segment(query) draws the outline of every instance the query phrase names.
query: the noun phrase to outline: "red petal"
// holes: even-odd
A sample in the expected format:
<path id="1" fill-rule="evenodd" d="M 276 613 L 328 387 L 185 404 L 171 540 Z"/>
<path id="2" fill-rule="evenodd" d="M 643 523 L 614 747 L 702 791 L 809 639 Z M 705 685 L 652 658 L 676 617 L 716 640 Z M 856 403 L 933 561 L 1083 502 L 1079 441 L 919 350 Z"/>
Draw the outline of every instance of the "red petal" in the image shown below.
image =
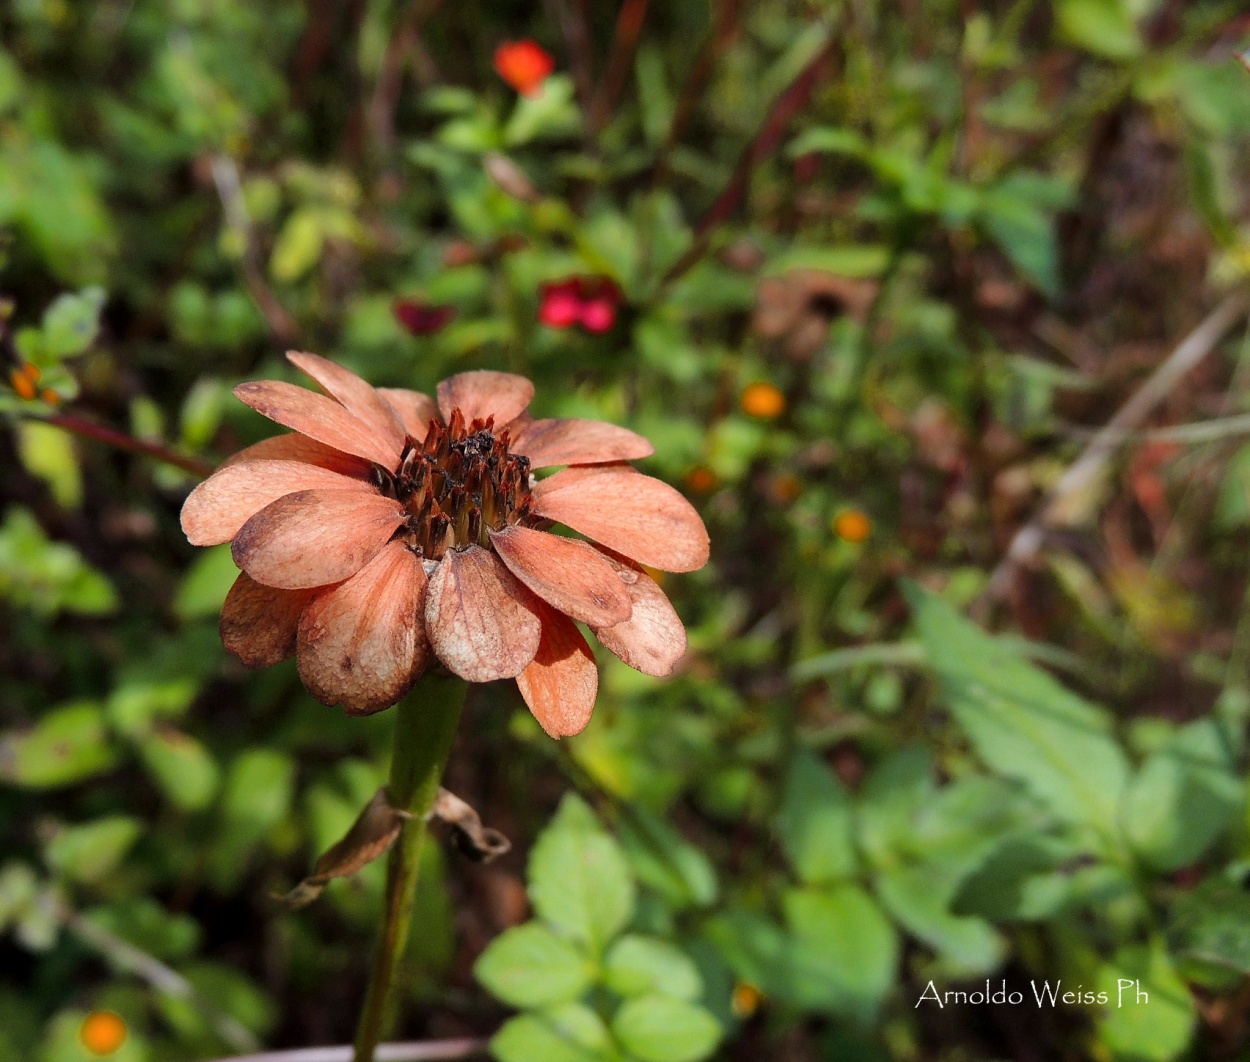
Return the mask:
<path id="1" fill-rule="evenodd" d="M 246 573 L 240 573 L 223 603 L 220 621 L 220 632 L 223 646 L 250 668 L 271 666 L 288 658 L 295 652 L 297 631 L 301 613 L 318 592 L 314 589 L 288 590 L 265 586 L 256 582 Z"/>
<path id="2" fill-rule="evenodd" d="M 379 388 L 377 392 L 386 399 L 399 418 L 408 435 L 418 442 L 422 442 L 427 437 L 430 420 L 440 420 L 437 407 L 432 399 L 421 393 L 405 389 Z"/>
<path id="3" fill-rule="evenodd" d="M 692 571 L 704 566 L 709 556 L 709 539 L 700 517 L 687 500 L 672 487 L 625 466 L 570 467 L 538 483 L 533 493 L 533 513 L 561 523 L 634 560 L 668 571 Z"/>
<path id="4" fill-rule="evenodd" d="M 192 545 L 209 546 L 229 541 L 250 518 L 270 503 L 288 494 L 309 489 L 345 490 L 377 495 L 371 484 L 316 466 L 297 461 L 261 460 L 228 465 L 216 472 L 192 491 L 184 504 L 181 514 L 181 526 Z"/>
<path id="5" fill-rule="evenodd" d="M 288 351 L 287 358 L 374 432 L 399 454 L 404 447 L 405 433 L 391 405 L 372 386 L 355 374 L 327 359 L 311 353 Z"/>
<path id="6" fill-rule="evenodd" d="M 398 502 L 375 493 L 319 489 L 291 493 L 271 503 L 246 522 L 233 539 L 232 552 L 236 564 L 265 585 L 292 589 L 321 586 L 342 581 L 355 574 L 384 547 L 405 517 Z"/>
<path id="7" fill-rule="evenodd" d="M 373 462 L 335 449 L 297 432 L 273 437 L 245 448 L 224 461 L 220 467 L 223 468 L 246 461 L 279 460 L 299 461 L 335 471 L 356 478 L 369 479 Z"/>
<path id="8" fill-rule="evenodd" d="M 631 598 L 632 614 L 627 620 L 607 628 L 591 627 L 602 644 L 628 665 L 645 674 L 662 677 L 670 674 L 687 649 L 686 629 L 658 584 L 635 566 L 606 555 L 605 559 L 619 575 Z"/>
<path id="9" fill-rule="evenodd" d="M 342 584 L 317 596 L 303 613 L 298 631 L 298 664 L 300 676 L 310 693 L 325 705 L 341 704 L 349 714 L 370 714 L 397 703 L 425 668 L 429 649 L 423 625 L 424 602 L 427 580 L 420 560 L 402 543 L 391 541 L 362 570 Z"/>
<path id="10" fill-rule="evenodd" d="M 544 605 L 542 617 L 542 638 L 534 659 L 517 678 L 517 684 L 531 712 L 546 732 L 554 738 L 576 734 L 585 727 L 590 718 L 597 692 L 598 672 L 592 652 L 573 621 Z"/>
<path id="11" fill-rule="evenodd" d="M 400 453 L 389 437 L 381 434 L 363 422 L 335 400 L 309 390 L 279 381 L 257 381 L 238 385 L 233 392 L 240 400 L 266 417 L 345 453 L 354 454 L 392 470 L 396 468 Z"/>
<path id="12" fill-rule="evenodd" d="M 493 553 L 475 546 L 447 552 L 430 579 L 425 615 L 429 641 L 437 657 L 456 675 L 474 683 L 517 676 L 533 659 L 542 636 L 534 599 Z"/>
<path id="13" fill-rule="evenodd" d="M 520 415 L 528 406 L 534 395 L 533 383 L 523 377 L 506 373 L 484 370 L 458 374 L 439 383 L 437 389 L 438 406 L 445 421 L 449 420 L 453 410 L 459 407 L 467 423 L 493 416 L 496 427 L 502 427 Z"/>
<path id="14" fill-rule="evenodd" d="M 520 429 L 508 450 L 529 457 L 532 467 L 541 468 L 556 465 L 608 463 L 644 458 L 654 453 L 654 448 L 648 440 L 627 429 L 603 422 L 575 419 L 544 419 L 531 421 Z"/>
<path id="15" fill-rule="evenodd" d="M 532 591 L 561 612 L 590 625 L 610 626 L 628 618 L 631 606 L 627 589 L 603 555 L 587 543 L 517 526 L 512 526 L 490 535 L 491 541 L 502 560 L 516 577 Z"/>

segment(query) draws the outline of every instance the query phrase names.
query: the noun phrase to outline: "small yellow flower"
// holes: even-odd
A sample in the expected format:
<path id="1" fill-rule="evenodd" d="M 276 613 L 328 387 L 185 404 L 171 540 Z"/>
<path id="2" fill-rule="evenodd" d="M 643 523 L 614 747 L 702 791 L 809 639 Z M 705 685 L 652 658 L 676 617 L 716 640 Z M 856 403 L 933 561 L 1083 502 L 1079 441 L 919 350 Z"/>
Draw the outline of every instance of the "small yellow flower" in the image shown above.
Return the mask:
<path id="1" fill-rule="evenodd" d="M 740 398 L 741 409 L 748 415 L 762 419 L 774 419 L 785 410 L 786 402 L 785 397 L 779 388 L 769 383 L 757 381 L 748 385 L 743 391 Z"/>
<path id="2" fill-rule="evenodd" d="M 124 1044 L 127 1037 L 127 1027 L 125 1021 L 116 1013 L 109 1011 L 96 1011 L 89 1014 L 84 1020 L 79 1033 L 80 1041 L 89 1053 L 99 1056 L 112 1054 Z"/>
<path id="3" fill-rule="evenodd" d="M 867 515 L 858 509 L 847 509 L 838 514 L 833 521 L 833 529 L 835 534 L 845 541 L 853 543 L 861 543 L 867 539 L 872 531 L 872 524 Z"/>

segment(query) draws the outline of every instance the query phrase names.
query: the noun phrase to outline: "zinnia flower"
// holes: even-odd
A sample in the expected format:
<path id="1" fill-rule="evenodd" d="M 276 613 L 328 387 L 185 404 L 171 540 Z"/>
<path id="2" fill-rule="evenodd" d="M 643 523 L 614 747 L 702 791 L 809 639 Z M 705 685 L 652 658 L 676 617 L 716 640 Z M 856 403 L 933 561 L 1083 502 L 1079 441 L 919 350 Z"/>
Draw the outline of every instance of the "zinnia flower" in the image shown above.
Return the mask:
<path id="1" fill-rule="evenodd" d="M 521 95 L 535 96 L 554 69 L 554 58 L 533 40 L 525 39 L 519 41 L 502 43 L 497 48 L 494 57 L 495 70 L 502 79 Z"/>
<path id="2" fill-rule="evenodd" d="M 610 278 L 593 276 L 572 278 L 541 285 L 538 320 L 549 327 L 563 329 L 578 325 L 590 333 L 601 334 L 610 330 L 615 325 L 618 308 L 623 301 L 623 295 L 619 287 Z"/>
<path id="3" fill-rule="evenodd" d="M 664 594 L 641 566 L 676 572 L 699 569 L 709 557 L 707 532 L 694 508 L 675 489 L 624 464 L 654 452 L 647 440 L 619 426 L 576 419 L 532 419 L 526 411 L 535 389 L 521 376 L 489 371 L 461 373 L 437 385 L 437 401 L 411 390 L 374 388 L 343 368 L 312 354 L 291 352 L 288 358 L 320 385 L 325 395 L 277 381 L 244 383 L 235 396 L 265 416 L 295 431 L 242 450 L 192 492 L 182 510 L 182 526 L 193 545 L 229 543 L 241 573 L 222 606 L 222 642 L 249 667 L 269 666 L 296 654 L 301 679 L 315 698 L 361 715 L 395 704 L 433 661 L 472 683 L 513 677 L 538 722 L 554 737 L 580 732 L 588 720 L 598 687 L 595 660 L 575 621 L 586 624 L 609 650 L 644 674 L 668 675 L 686 649 L 685 630 Z M 593 541 L 549 533 L 557 522 Z M 538 481 L 530 469 L 569 466 Z"/>

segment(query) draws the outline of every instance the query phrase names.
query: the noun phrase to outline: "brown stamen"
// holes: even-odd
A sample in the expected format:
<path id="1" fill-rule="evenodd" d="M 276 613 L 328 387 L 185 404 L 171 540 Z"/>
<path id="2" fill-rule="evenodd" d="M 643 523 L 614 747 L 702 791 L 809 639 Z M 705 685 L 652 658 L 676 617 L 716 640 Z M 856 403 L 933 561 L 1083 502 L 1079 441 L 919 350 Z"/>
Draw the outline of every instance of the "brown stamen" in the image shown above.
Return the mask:
<path id="1" fill-rule="evenodd" d="M 517 523 L 533 526 L 541 522 L 530 516 L 529 458 L 508 452 L 509 432 L 494 433 L 493 417 L 466 424 L 462 411 L 454 409 L 446 427 L 432 420 L 423 443 L 408 437 L 397 472 L 393 473 L 375 465 L 374 480 L 381 492 L 400 501 L 409 512 L 402 533 L 408 544 L 424 558 L 439 559 L 447 549 L 477 545 L 490 549 L 489 533 Z"/>

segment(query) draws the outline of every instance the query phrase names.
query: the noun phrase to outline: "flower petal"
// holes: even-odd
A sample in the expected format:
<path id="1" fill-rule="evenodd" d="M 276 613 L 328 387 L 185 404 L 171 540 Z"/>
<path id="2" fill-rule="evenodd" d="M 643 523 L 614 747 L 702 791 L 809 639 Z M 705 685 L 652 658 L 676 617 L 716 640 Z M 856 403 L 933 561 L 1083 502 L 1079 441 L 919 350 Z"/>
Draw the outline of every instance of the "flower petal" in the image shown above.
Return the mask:
<path id="1" fill-rule="evenodd" d="M 323 357 L 306 352 L 288 351 L 286 357 L 369 428 L 399 452 L 403 450 L 405 433 L 393 408 L 370 384 L 345 368 Z"/>
<path id="2" fill-rule="evenodd" d="M 534 660 L 516 677 L 517 684 L 531 712 L 546 732 L 554 738 L 575 734 L 581 731 L 589 721 L 597 693 L 598 671 L 592 652 L 573 621 L 544 604 L 542 615 L 542 637 Z"/>
<path id="3" fill-rule="evenodd" d="M 472 545 L 468 549 L 448 551 L 430 578 L 425 615 L 429 641 L 437 657 L 455 674 L 473 683 L 517 676 L 533 659 L 542 636 L 533 598 L 493 553 Z"/>
<path id="4" fill-rule="evenodd" d="M 534 490 L 532 511 L 539 516 L 555 520 L 634 560 L 664 570 L 677 572 L 697 570 L 709 560 L 709 539 L 699 514 L 681 494 L 670 486 L 625 466 L 569 467 L 538 483 Z"/>
<path id="5" fill-rule="evenodd" d="M 430 421 L 439 419 L 438 408 L 432 399 L 419 392 L 397 388 L 377 388 L 378 393 L 387 401 L 398 417 L 408 436 L 419 442 L 424 441 L 428 431 Z"/>
<path id="6" fill-rule="evenodd" d="M 683 625 L 666 596 L 656 582 L 637 567 L 605 554 L 605 559 L 614 569 L 626 587 L 632 602 L 632 614 L 627 620 L 606 628 L 592 626 L 592 630 L 601 643 L 628 665 L 645 674 L 662 677 L 670 674 L 687 649 L 687 635 Z"/>
<path id="7" fill-rule="evenodd" d="M 518 375 L 486 370 L 481 370 L 457 374 L 439 383 L 437 389 L 438 406 L 445 421 L 449 420 L 453 410 L 459 407 L 467 423 L 493 416 L 495 425 L 501 427 L 513 420 L 527 408 L 534 395 L 534 385 L 527 379 Z"/>
<path id="8" fill-rule="evenodd" d="M 229 541 L 254 514 L 277 499 L 291 493 L 312 489 L 351 490 L 372 494 L 378 493 L 370 483 L 298 461 L 276 460 L 261 460 L 228 465 L 213 474 L 190 493 L 181 511 L 181 526 L 192 545 L 209 546 Z"/>
<path id="9" fill-rule="evenodd" d="M 532 467 L 537 468 L 559 465 L 592 464 L 640 459 L 654 454 L 654 448 L 648 440 L 625 428 L 598 421 L 575 419 L 544 419 L 532 421 L 522 427 L 509 447 L 509 451 L 529 457 Z"/>
<path id="10" fill-rule="evenodd" d="M 293 589 L 338 583 L 354 575 L 384 547 L 405 517 L 397 501 L 375 493 L 352 490 L 313 489 L 291 493 L 273 502 L 251 517 L 233 538 L 232 553 L 236 564 L 265 585 Z"/>
<path id="11" fill-rule="evenodd" d="M 272 437 L 245 448 L 223 461 L 219 469 L 247 461 L 272 460 L 298 461 L 328 469 L 357 478 L 368 479 L 372 469 L 371 461 L 333 448 L 297 432 Z"/>
<path id="12" fill-rule="evenodd" d="M 312 695 L 326 705 L 341 704 L 349 714 L 369 714 L 392 706 L 407 692 L 425 667 L 430 652 L 422 620 L 427 579 L 420 560 L 403 544 L 392 540 L 355 576 L 316 597 L 303 613 L 298 629 L 298 668 L 303 683 Z"/>
<path id="13" fill-rule="evenodd" d="M 367 425 L 332 398 L 282 381 L 256 381 L 236 385 L 233 393 L 244 403 L 268 418 L 345 453 L 353 454 L 395 470 L 401 452 L 389 438 Z"/>
<path id="14" fill-rule="evenodd" d="M 587 543 L 513 525 L 489 536 L 500 557 L 514 575 L 532 591 L 561 612 L 590 625 L 610 626 L 629 618 L 631 604 L 627 588 L 601 553 Z"/>
<path id="15" fill-rule="evenodd" d="M 237 577 L 223 604 L 220 620 L 220 632 L 223 646 L 250 668 L 271 666 L 288 658 L 295 652 L 297 631 L 301 614 L 317 593 L 316 589 L 288 590 L 266 586 L 257 582 L 244 572 Z"/>

